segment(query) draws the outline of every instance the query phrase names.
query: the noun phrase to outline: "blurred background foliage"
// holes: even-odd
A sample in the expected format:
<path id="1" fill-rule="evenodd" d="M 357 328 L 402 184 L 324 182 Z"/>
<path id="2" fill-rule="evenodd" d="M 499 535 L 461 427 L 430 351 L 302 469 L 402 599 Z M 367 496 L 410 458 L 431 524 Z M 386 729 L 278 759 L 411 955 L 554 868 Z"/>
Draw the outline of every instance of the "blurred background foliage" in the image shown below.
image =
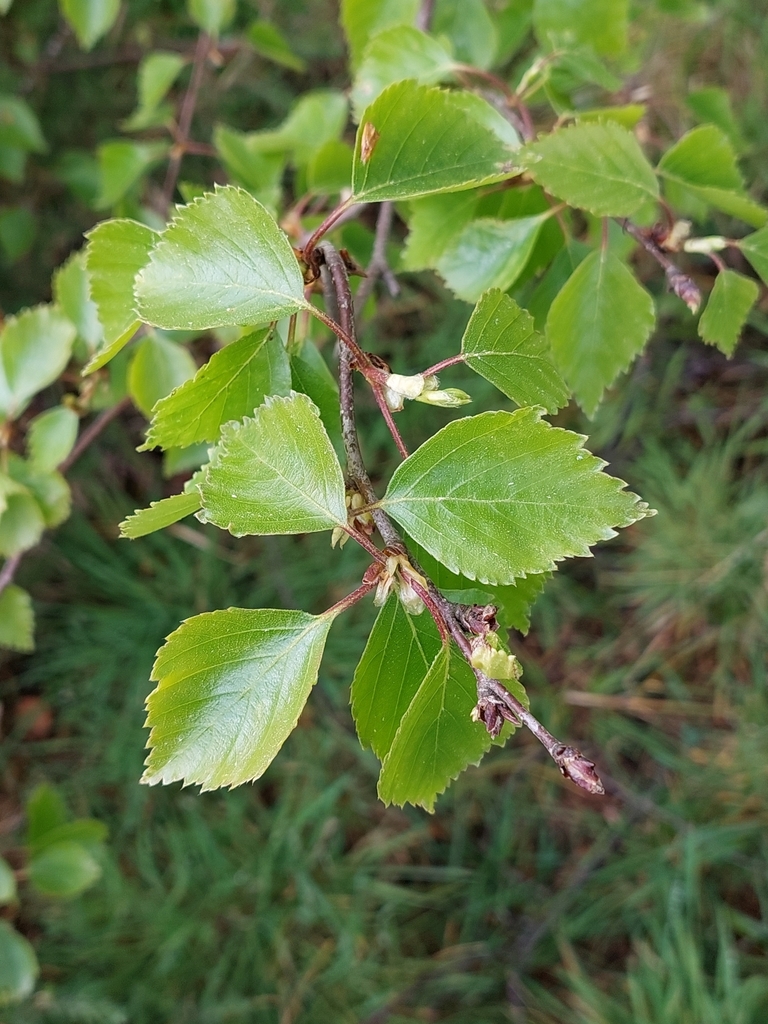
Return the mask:
<path id="1" fill-rule="evenodd" d="M 20 845 L 20 807 L 37 782 L 55 783 L 76 815 L 96 817 L 110 828 L 98 883 L 74 902 L 49 903 L 31 893 L 7 911 L 36 948 L 42 971 L 37 993 L 22 1005 L 0 1011 L 7 1024 L 50 1022 L 308 1024 L 443 1021 L 453 1024 L 760 1024 L 768 1018 L 768 681 L 766 677 L 768 610 L 768 412 L 765 337 L 750 329 L 731 361 L 695 340 L 694 326 L 660 295 L 662 317 L 655 341 L 589 425 L 571 408 L 557 422 L 592 434 L 592 445 L 660 514 L 555 575 L 536 606 L 530 635 L 512 639 L 538 712 L 547 726 L 593 755 L 607 776 L 607 798 L 588 798 L 564 781 L 534 741 L 522 734 L 465 773 L 438 803 L 436 815 L 384 807 L 375 800 L 376 761 L 358 745 L 347 707 L 349 682 L 374 613 L 360 605 L 331 635 L 318 686 L 297 730 L 262 780 L 233 792 L 205 793 L 141 788 L 142 710 L 154 651 L 180 618 L 226 604 L 317 609 L 346 592 L 365 564 L 353 549 L 330 561 L 325 537 L 245 539 L 181 525 L 134 543 L 115 541 L 119 519 L 163 492 L 159 459 L 135 454 L 142 424 L 139 414 L 112 428 L 71 474 L 77 514 L 25 561 L 19 579 L 36 597 L 38 649 L 31 657 L 0 655 L 0 851 Z M 150 46 L 192 55 L 195 33 L 181 0 L 130 0 L 105 40 L 88 53 L 80 50 L 50 0 L 15 0 L 0 33 L 0 93 L 22 95 L 37 115 L 45 141 L 27 156 L 25 173 L 0 177 L 0 306 L 7 313 L 49 297 L 50 275 L 100 217 L 97 146 L 114 138 L 136 105 L 136 63 Z M 633 4 L 632 46 L 619 69 L 632 88 L 648 87 L 650 137 L 676 138 L 696 120 L 695 96 L 730 97 L 745 173 L 756 198 L 766 198 L 768 23 L 761 5 L 740 0 L 661 0 Z M 349 85 L 337 10 L 328 0 L 240 2 L 232 34 L 270 18 L 291 43 L 292 68 L 246 48 L 226 57 L 222 72 L 201 93 L 194 135 L 207 140 L 218 120 L 247 131 L 281 124 L 297 96 L 310 88 Z M 367 344 L 402 370 L 441 358 L 454 348 L 469 313 L 426 275 L 409 275 L 398 299 L 383 299 L 367 327 Z M 492 10 L 515 9 L 523 27 L 510 66 L 524 65 L 531 43 L 524 26 L 531 4 L 497 2 Z M 182 180 L 208 184 L 222 173 L 206 156 L 188 156 Z M 390 450 L 382 423 L 364 430 L 372 461 L 386 468 Z M 409 436 L 435 429 L 443 412 L 403 413 Z M 137 197 L 128 194 L 115 211 L 135 216 Z M 161 166 L 147 188 L 161 189 Z"/>

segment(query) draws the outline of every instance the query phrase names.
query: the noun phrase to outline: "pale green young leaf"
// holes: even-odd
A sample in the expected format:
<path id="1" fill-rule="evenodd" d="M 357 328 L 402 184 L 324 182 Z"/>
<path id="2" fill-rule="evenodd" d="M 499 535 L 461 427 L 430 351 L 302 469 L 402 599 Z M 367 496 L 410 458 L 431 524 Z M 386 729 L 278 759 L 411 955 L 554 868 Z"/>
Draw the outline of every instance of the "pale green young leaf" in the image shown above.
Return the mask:
<path id="1" fill-rule="evenodd" d="M 10 583 L 0 593 L 0 647 L 22 652 L 31 652 L 34 648 L 34 615 L 30 595 L 20 587 Z"/>
<path id="2" fill-rule="evenodd" d="M 135 131 L 154 126 L 158 119 L 158 108 L 186 62 L 182 56 L 174 52 L 155 51 L 143 58 L 139 66 L 137 78 L 138 92 L 138 108 L 122 126 L 124 130 Z"/>
<path id="3" fill-rule="evenodd" d="M 6 905 L 15 901 L 17 890 L 15 875 L 13 870 L 4 858 L 0 857 L 0 906 Z M 2 626 L 0 624 L 0 631 Z"/>
<path id="4" fill-rule="evenodd" d="M 197 367 L 194 360 L 186 348 L 153 332 L 138 344 L 128 375 L 128 387 L 130 396 L 144 415 L 150 418 L 156 404 L 195 375 Z"/>
<path id="5" fill-rule="evenodd" d="M 251 415 L 267 395 L 287 395 L 291 388 L 290 366 L 284 346 L 275 333 L 260 331 L 241 338 L 216 353 L 195 375 L 158 402 L 142 450 L 154 448 L 186 447 L 203 441 L 212 442 L 218 439 L 222 424 Z"/>
<path id="6" fill-rule="evenodd" d="M 152 503 L 149 507 L 135 512 L 120 523 L 120 536 L 129 539 L 137 539 L 162 529 L 198 511 L 201 507 L 200 493 L 196 490 L 189 493 L 180 493 Z"/>
<path id="7" fill-rule="evenodd" d="M 347 525 L 344 478 L 338 460 L 315 406 L 307 396 L 293 392 L 286 398 L 267 398 L 250 419 L 223 425 L 221 440 L 213 451 L 200 485 L 203 508 L 197 518 L 228 530 L 235 536 L 251 534 L 290 534 L 316 532 Z"/>
<path id="8" fill-rule="evenodd" d="M 526 635 L 530 626 L 530 610 L 550 577 L 549 573 L 532 574 L 526 577 L 516 579 L 514 584 L 500 586 L 484 585 L 448 569 L 411 538 L 407 536 L 406 544 L 409 551 L 413 554 L 422 570 L 448 600 L 462 604 L 493 605 L 497 608 L 497 620 L 504 628 L 513 628 Z"/>
<path id="9" fill-rule="evenodd" d="M 300 348 L 290 354 L 291 381 L 293 389 L 308 396 L 317 407 L 323 424 L 336 450 L 341 451 L 340 403 L 338 385 L 321 354 L 312 342 L 306 340 Z"/>
<path id="10" fill-rule="evenodd" d="M 710 124 L 700 126 L 691 130 L 663 155 L 657 170 L 666 180 L 684 189 L 704 203 L 740 219 L 756 227 L 762 227 L 768 219 L 768 212 L 745 193 L 743 179 L 738 167 L 736 155 L 730 140 L 720 128 Z"/>
<path id="11" fill-rule="evenodd" d="M 467 364 L 497 387 L 520 406 L 541 405 L 551 414 L 568 403 L 569 391 L 554 364 L 548 339 L 534 331 L 533 317 L 497 288 L 483 294 L 474 311 L 462 338 L 462 350 Z"/>
<path id="12" fill-rule="evenodd" d="M 97 153 L 101 177 L 101 188 L 96 204 L 97 208 L 104 209 L 112 206 L 125 196 L 151 166 L 164 158 L 168 153 L 169 146 L 163 142 L 144 143 L 123 140 L 104 143 L 98 147 Z"/>
<path id="13" fill-rule="evenodd" d="M 426 195 L 460 190 L 510 177 L 514 173 L 519 142 L 513 128 L 484 100 L 468 92 L 451 92 L 406 81 L 389 86 L 364 113 L 357 135 L 353 173 L 353 193 L 357 202 L 405 199 Z M 364 137 L 369 141 L 366 151 L 361 150 Z"/>
<path id="14" fill-rule="evenodd" d="M 363 58 L 354 80 L 351 98 L 356 120 L 359 120 L 366 108 L 391 84 L 411 78 L 422 84 L 434 84 L 445 80 L 450 76 L 455 63 L 452 55 L 437 39 L 411 26 L 402 25 L 380 32 L 370 40 L 364 52 Z"/>
<path id="15" fill-rule="evenodd" d="M 361 745 L 372 749 L 378 758 L 383 761 L 389 750 L 402 718 L 423 681 L 441 646 L 441 639 L 434 621 L 429 613 L 411 616 L 396 595 L 391 595 L 377 617 L 354 676 L 351 687 L 351 707 Z"/>
<path id="16" fill-rule="evenodd" d="M 26 844 L 33 849 L 37 848 L 43 837 L 48 835 L 52 830 L 60 828 L 67 821 L 67 812 L 65 804 L 58 790 L 47 783 L 41 783 L 34 788 L 26 801 L 25 811 L 27 823 Z"/>
<path id="17" fill-rule="evenodd" d="M 90 282 L 90 294 L 96 305 L 104 334 L 103 346 L 88 363 L 83 372 L 87 374 L 103 367 L 130 341 L 140 324 L 135 305 L 133 286 L 135 276 L 148 261 L 150 252 L 159 235 L 151 229 L 135 221 L 125 219 L 104 221 L 87 233 L 86 265 Z"/>
<path id="18" fill-rule="evenodd" d="M 24 410 L 33 396 L 58 378 L 70 359 L 72 346 L 76 333 L 75 325 L 55 307 L 42 305 L 6 319 L 0 333 L 0 420 L 16 418 Z"/>
<path id="19" fill-rule="evenodd" d="M 47 524 L 39 505 L 32 495 L 27 492 L 9 494 L 5 498 L 5 508 L 0 517 L 0 555 L 8 558 L 35 547 L 39 542 Z"/>
<path id="20" fill-rule="evenodd" d="M 737 152 L 745 149 L 745 143 L 732 108 L 730 94 L 724 88 L 716 86 L 709 86 L 689 93 L 686 98 L 686 103 L 700 122 L 710 123 L 715 125 L 727 135 Z"/>
<path id="21" fill-rule="evenodd" d="M 232 180 L 248 189 L 261 203 L 271 208 L 276 207 L 279 201 L 281 180 L 286 164 L 286 150 L 282 147 L 265 146 L 263 134 L 258 132 L 243 133 L 222 125 L 216 125 L 213 136 L 214 145 Z"/>
<path id="22" fill-rule="evenodd" d="M 369 40 L 380 32 L 398 25 L 413 25 L 422 0 L 341 0 L 341 23 L 345 33 L 350 51 L 350 62 L 353 68 L 358 66 Z"/>
<path id="23" fill-rule="evenodd" d="M 768 286 L 768 226 L 739 239 L 738 247 L 765 284 Z"/>
<path id="24" fill-rule="evenodd" d="M 215 191 L 180 208 L 152 251 L 149 262 L 136 278 L 135 292 L 141 317 L 147 322 L 163 328 L 201 330 L 227 326 L 264 324 L 287 316 L 306 306 L 303 278 L 295 255 L 286 237 L 262 205 L 242 189 L 231 186 L 217 187 Z"/>
<path id="25" fill-rule="evenodd" d="M 25 100 L 17 96 L 6 94 L 0 94 L 0 146 L 18 150 L 24 153 L 30 152 L 43 153 L 47 148 L 36 114 Z"/>
<path id="26" fill-rule="evenodd" d="M 190 17 L 200 29 L 216 39 L 223 29 L 227 27 L 234 16 L 236 9 L 236 0 L 187 0 L 187 6 Z"/>
<path id="27" fill-rule="evenodd" d="M 55 470 L 71 451 L 77 438 L 79 418 L 73 410 L 65 406 L 57 406 L 40 414 L 31 421 L 27 435 L 27 446 L 32 467 L 37 471 L 48 472 Z"/>
<path id="28" fill-rule="evenodd" d="M 250 25 L 247 32 L 247 39 L 255 51 L 261 56 L 293 71 L 303 73 L 306 69 L 306 63 L 303 59 L 293 52 L 287 40 L 275 24 L 270 21 L 259 19 Z"/>
<path id="29" fill-rule="evenodd" d="M 104 336 L 96 305 L 90 295 L 90 286 L 85 253 L 81 251 L 72 255 L 53 275 L 53 292 L 56 303 L 77 329 L 77 336 L 84 345 L 89 357 L 101 344 Z"/>
<path id="30" fill-rule="evenodd" d="M 698 325 L 698 332 L 705 342 L 715 345 L 728 356 L 732 355 L 752 307 L 757 300 L 759 293 L 758 283 L 730 269 L 719 272 Z"/>
<path id="31" fill-rule="evenodd" d="M 551 214 L 544 213 L 533 216 L 506 220 L 480 218 L 469 222 L 446 248 L 436 264 L 436 268 L 452 291 L 460 298 L 468 302 L 476 302 L 487 289 L 495 288 L 504 291 L 512 286 L 522 273 L 533 251 L 542 228 Z"/>
<path id="32" fill-rule="evenodd" d="M 442 255 L 471 221 L 479 201 L 477 193 L 469 191 L 454 193 L 445 193 L 414 200 L 409 204 L 410 216 L 408 223 L 409 231 L 401 259 L 402 269 L 412 271 L 435 268 Z"/>
<path id="33" fill-rule="evenodd" d="M 37 891 L 47 896 L 64 899 L 76 896 L 94 884 L 101 875 L 101 868 L 90 852 L 81 844 L 70 840 L 52 844 L 39 853 L 31 857 L 27 869 L 30 882 Z"/>
<path id="34" fill-rule="evenodd" d="M 655 200 L 659 196 L 658 182 L 634 135 L 614 122 L 581 123 L 557 131 L 521 150 L 520 160 L 534 179 L 547 190 L 570 205 L 586 210 L 598 216 L 631 217 L 648 199 Z"/>
<path id="35" fill-rule="evenodd" d="M 28 940 L 18 933 L 7 920 L 0 920 L 0 1007 L 23 1001 L 33 992 L 39 972 L 39 967 L 34 950 Z"/>
<path id="36" fill-rule="evenodd" d="M 254 780 L 263 774 L 296 724 L 317 676 L 327 634 L 334 617 L 330 615 L 315 616 L 299 611 L 230 609 L 205 613 L 187 620 L 169 637 L 157 656 L 151 679 L 159 684 L 147 700 L 150 751 L 142 781 L 149 784 L 180 782 L 201 785 L 204 791 Z"/>
<path id="37" fill-rule="evenodd" d="M 307 184 L 310 191 L 322 194 L 335 194 L 347 189 L 351 180 L 353 157 L 352 147 L 347 143 L 332 139 L 316 151 L 307 166 Z"/>
<path id="38" fill-rule="evenodd" d="M 581 122 L 614 121 L 625 128 L 633 129 L 646 113 L 647 105 L 640 103 L 582 109 L 576 112 L 577 120 Z"/>
<path id="39" fill-rule="evenodd" d="M 654 329 L 655 319 L 653 299 L 624 264 L 608 250 L 598 250 L 582 261 L 551 304 L 546 329 L 556 364 L 586 414 L 592 418 L 598 407 L 604 392 L 631 363 L 643 348 Z"/>
<path id="40" fill-rule="evenodd" d="M 475 67 L 486 70 L 492 66 L 496 57 L 498 48 L 498 34 L 494 23 L 483 0 L 437 0 L 431 26 L 431 31 L 450 40 L 457 60 Z"/>
<path id="41" fill-rule="evenodd" d="M 71 505 L 71 493 L 68 483 L 60 473 L 54 470 L 42 470 L 29 461 L 15 454 L 10 454 L 8 461 L 8 474 L 17 484 L 34 498 L 42 515 L 46 527 L 53 528 L 61 524 L 69 516 Z"/>
<path id="42" fill-rule="evenodd" d="M 75 842 L 97 855 L 108 834 L 108 829 L 102 822 L 91 818 L 80 818 L 72 820 L 65 821 L 47 830 L 35 840 L 28 843 L 29 848 L 31 853 L 36 854 L 53 845 L 63 842 Z"/>
<path id="43" fill-rule="evenodd" d="M 115 22 L 120 9 L 120 0 L 59 0 L 59 6 L 62 14 L 74 31 L 81 48 L 89 51 L 97 40 L 106 34 Z"/>
<path id="44" fill-rule="evenodd" d="M 477 764 L 491 745 L 491 738 L 483 725 L 472 720 L 471 713 L 477 702 L 476 682 L 472 671 L 456 647 L 452 644 L 440 649 L 403 717 L 383 764 L 378 785 L 379 796 L 385 804 L 396 803 L 399 807 L 411 802 L 433 813 L 436 797 L 463 771 L 471 764 Z"/>
<path id="45" fill-rule="evenodd" d="M 295 164 L 303 167 L 319 149 L 329 142 L 339 140 L 347 123 L 349 102 L 345 94 L 337 90 L 322 89 L 308 92 L 301 96 L 280 128 L 274 134 L 290 153 Z"/>
<path id="46" fill-rule="evenodd" d="M 591 44 L 598 53 L 606 55 L 615 55 L 623 52 L 627 44 L 629 0 L 535 0 L 533 11 L 533 22 L 537 37 L 544 44 L 549 43 L 553 33 L 559 37 L 565 36 L 576 42 Z"/>
<path id="47" fill-rule="evenodd" d="M 510 584 L 518 577 L 550 571 L 566 556 L 590 556 L 589 546 L 615 535 L 615 527 L 627 526 L 649 514 L 647 506 L 635 495 L 624 490 L 624 482 L 601 472 L 605 463 L 582 448 L 584 437 L 541 421 L 542 409 L 526 408 L 511 412 L 490 412 L 453 421 L 430 438 L 395 470 L 381 506 L 425 549 L 448 568 L 471 579 L 494 584 Z"/>

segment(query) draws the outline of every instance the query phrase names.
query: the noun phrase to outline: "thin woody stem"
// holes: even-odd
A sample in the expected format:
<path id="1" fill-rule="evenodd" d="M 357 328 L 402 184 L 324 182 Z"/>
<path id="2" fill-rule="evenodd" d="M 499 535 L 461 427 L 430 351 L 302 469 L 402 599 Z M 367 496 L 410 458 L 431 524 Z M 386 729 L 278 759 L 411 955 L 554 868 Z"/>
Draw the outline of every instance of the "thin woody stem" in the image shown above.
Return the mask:
<path id="1" fill-rule="evenodd" d="M 170 206 L 177 182 L 183 156 L 189 144 L 189 135 L 207 58 L 211 47 L 211 40 L 207 33 L 201 32 L 197 41 L 190 80 L 181 105 L 177 127 L 177 142 L 172 151 L 163 188 L 163 199 L 164 211 Z"/>
<path id="2" fill-rule="evenodd" d="M 425 377 L 439 373 L 444 369 L 454 365 L 456 365 L 465 361 L 465 357 L 463 352 L 448 358 L 420 372 Z"/>
<path id="3" fill-rule="evenodd" d="M 377 586 L 377 581 L 362 583 L 358 588 L 326 610 L 324 614 L 328 615 L 332 614 L 336 615 L 346 610 L 351 607 L 368 594 L 373 589 Z"/>
<path id="4" fill-rule="evenodd" d="M 109 424 L 131 406 L 131 397 L 126 397 L 115 405 L 103 411 L 93 421 L 80 435 L 75 445 L 69 454 L 59 467 L 60 473 L 66 473 L 85 451 Z"/>
<path id="5" fill-rule="evenodd" d="M 366 303 L 373 291 L 376 281 L 380 276 L 384 279 L 391 294 L 396 295 L 399 290 L 396 278 L 389 268 L 386 257 L 386 248 L 391 230 L 394 212 L 394 205 L 390 200 L 380 204 L 372 255 L 366 273 L 366 277 L 360 282 L 355 299 L 355 311 L 357 315 L 361 314 Z"/>
<path id="6" fill-rule="evenodd" d="M 304 246 L 302 254 L 305 262 L 308 262 L 309 257 L 322 238 L 354 203 L 353 198 L 348 198 L 339 204 L 325 219 L 311 235 Z"/>
<path id="7" fill-rule="evenodd" d="M 20 552 L 6 559 L 0 572 L 0 594 L 12 583 L 16 572 L 24 554 Z"/>
<path id="8" fill-rule="evenodd" d="M 366 534 L 350 526 L 341 528 L 362 547 L 378 562 L 383 565 L 386 564 L 387 557 L 380 549 L 375 546 Z"/>
<path id="9" fill-rule="evenodd" d="M 339 339 L 342 343 L 342 347 L 348 348 L 356 363 L 361 372 L 365 375 L 365 370 L 369 367 L 370 362 L 366 354 L 360 347 L 355 339 L 336 321 L 315 306 L 311 306 L 310 311 L 313 315 L 328 327 Z"/>
<path id="10" fill-rule="evenodd" d="M 668 286 L 673 293 L 683 300 L 694 315 L 698 310 L 701 303 L 701 293 L 698 287 L 690 277 L 682 272 L 679 268 L 666 254 L 647 233 L 627 219 L 615 218 L 625 231 L 639 242 L 664 270 Z"/>

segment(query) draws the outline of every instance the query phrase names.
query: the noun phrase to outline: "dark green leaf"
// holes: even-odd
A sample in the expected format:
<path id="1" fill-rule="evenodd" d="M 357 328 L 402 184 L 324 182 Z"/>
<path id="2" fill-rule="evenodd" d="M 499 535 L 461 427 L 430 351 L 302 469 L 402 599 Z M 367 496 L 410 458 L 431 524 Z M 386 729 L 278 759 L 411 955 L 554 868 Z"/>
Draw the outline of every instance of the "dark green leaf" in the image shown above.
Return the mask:
<path id="1" fill-rule="evenodd" d="M 648 199 L 657 200 L 659 193 L 658 184 L 653 170 L 632 134 L 614 122 L 583 123 L 559 130 L 522 150 L 520 158 L 533 178 L 548 191 L 570 204 L 600 216 L 631 217 Z"/>
<path id="2" fill-rule="evenodd" d="M 546 330 L 557 366 L 584 411 L 592 418 L 598 407 L 604 391 L 642 350 L 654 328 L 655 318 L 653 299 L 624 264 L 607 249 L 594 252 L 580 263 L 551 305 Z"/>
<path id="3" fill-rule="evenodd" d="M 107 827 L 101 822 L 91 818 L 82 818 L 69 821 L 65 821 L 48 829 L 34 842 L 29 843 L 31 852 L 36 854 L 53 845 L 63 842 L 75 842 L 93 852 L 98 852 L 99 847 L 104 843 L 108 833 Z"/>
<path id="4" fill-rule="evenodd" d="M 261 331 L 243 337 L 213 355 L 194 377 L 159 401 L 142 449 L 178 447 L 185 447 L 203 441 L 212 442 L 218 439 L 222 424 L 252 414 L 268 395 L 287 395 L 291 387 L 290 367 L 284 346 L 275 332 Z"/>
<path id="5" fill-rule="evenodd" d="M 15 876 L 14 872 L 7 861 L 0 857 L 0 906 L 15 902 L 17 889 Z"/>
<path id="6" fill-rule="evenodd" d="M 441 646 L 440 635 L 430 614 L 425 612 L 418 616 L 408 614 L 397 596 L 391 595 L 379 613 L 354 676 L 351 689 L 352 712 L 361 744 L 372 749 L 381 761 L 386 757 L 403 716 L 423 681 Z"/>
<path id="7" fill-rule="evenodd" d="M 458 61 L 484 70 L 492 67 L 498 48 L 498 37 L 495 25 L 488 12 L 483 0 L 437 0 L 432 21 L 431 31 L 450 40 Z"/>
<path id="8" fill-rule="evenodd" d="M 334 140 L 326 143 L 315 153 L 307 167 L 307 183 L 310 191 L 325 194 L 331 194 L 338 193 L 348 188 L 351 180 L 353 157 L 353 151 L 351 146 L 344 142 Z"/>
<path id="9" fill-rule="evenodd" d="M 699 335 L 708 343 L 715 345 L 729 357 L 733 354 L 748 315 L 759 294 L 759 286 L 755 281 L 727 268 L 719 273 L 698 326 Z"/>
<path id="10" fill-rule="evenodd" d="M 43 153 L 47 148 L 37 117 L 30 106 L 22 98 L 12 95 L 0 95 L 0 146 L 16 149 L 24 153 L 28 152 Z"/>
<path id="11" fill-rule="evenodd" d="M 234 16 L 236 11 L 236 0 L 187 0 L 187 5 L 190 17 L 201 30 L 216 38 L 220 35 L 221 30 L 227 26 Z"/>
<path id="12" fill-rule="evenodd" d="M 0 212 L 0 246 L 8 263 L 12 264 L 28 253 L 36 238 L 38 227 L 37 216 L 25 206 L 8 207 Z"/>
<path id="13" fill-rule="evenodd" d="M 614 527 L 626 526 L 649 514 L 647 505 L 624 489 L 624 483 L 599 471 L 606 465 L 583 449 L 583 437 L 540 421 L 541 410 L 527 408 L 512 412 L 491 412 L 451 422 L 432 437 L 396 469 L 381 505 L 420 545 L 452 571 L 480 581 L 495 584 L 510 584 L 518 577 L 554 570 L 557 562 L 574 555 L 589 556 L 589 546 L 615 535 Z"/>
<path id="14" fill-rule="evenodd" d="M 303 278 L 296 258 L 288 241 L 264 207 L 243 190 L 232 186 L 223 186 L 179 210 L 151 253 L 150 261 L 137 276 L 135 289 L 140 315 L 150 324 L 172 330 L 202 330 L 219 327 L 269 323 L 306 307 Z"/>
<path id="15" fill-rule="evenodd" d="M 462 351 L 469 366 L 492 383 L 520 406 L 541 405 L 550 413 L 567 404 L 569 392 L 554 364 L 549 343 L 546 338 L 534 331 L 533 318 L 510 298 L 497 289 L 484 293 L 474 311 L 462 339 Z"/>
<path id="16" fill-rule="evenodd" d="M 142 143 L 130 141 L 114 141 L 101 144 L 97 152 L 101 176 L 101 189 L 96 204 L 97 208 L 104 209 L 112 206 L 125 196 L 151 166 L 165 158 L 168 152 L 168 145 L 164 143 Z"/>
<path id="17" fill-rule="evenodd" d="M 49 832 L 62 826 L 66 822 L 67 816 L 66 808 L 59 791 L 47 783 L 43 783 L 34 788 L 26 802 L 27 833 L 26 840 L 28 846 L 36 847 Z"/>
<path id="18" fill-rule="evenodd" d="M 290 360 L 292 386 L 295 391 L 306 394 L 317 407 L 323 424 L 336 450 L 341 450 L 340 404 L 338 386 L 325 361 L 315 345 L 309 341 L 305 341 L 298 350 L 291 353 Z"/>
<path id="19" fill-rule="evenodd" d="M 478 763 L 491 744 L 491 738 L 483 725 L 472 720 L 471 713 L 477 701 L 476 682 L 472 671 L 455 646 L 440 649 L 403 717 L 382 767 L 378 788 L 380 798 L 387 804 L 394 803 L 400 806 L 409 803 L 423 807 L 431 813 L 434 809 L 435 799 L 469 765 Z"/>
<path id="20" fill-rule="evenodd" d="M 107 33 L 115 21 L 119 12 L 120 0 L 59 0 L 59 5 L 62 13 L 74 31 L 80 45 L 84 49 L 89 50 L 97 40 Z"/>
<path id="21" fill-rule="evenodd" d="M 262 775 L 296 724 L 317 675 L 332 615 L 315 616 L 299 611 L 228 608 L 187 619 L 159 651 L 151 677 L 159 684 L 147 700 L 150 754 L 142 781 L 151 784 L 179 781 L 201 785 L 204 790 L 239 785 Z"/>
<path id="22" fill-rule="evenodd" d="M 104 334 L 103 346 L 85 367 L 84 373 L 90 373 L 104 366 L 129 342 L 141 323 L 135 308 L 133 285 L 136 274 L 147 263 L 151 249 L 159 237 L 158 233 L 133 220 L 111 220 L 99 224 L 87 234 L 89 242 L 86 252 L 86 262 L 90 285 L 90 294 L 97 307 Z"/>
<path id="23" fill-rule="evenodd" d="M 338 460 L 315 406 L 307 396 L 293 392 L 286 398 L 268 398 L 250 419 L 223 425 L 221 441 L 211 453 L 211 458 L 200 485 L 204 507 L 197 518 L 228 530 L 235 536 L 251 534 L 290 534 L 315 532 L 347 525 L 344 478 Z"/>
<path id="24" fill-rule="evenodd" d="M 247 39 L 258 54 L 278 64 L 296 72 L 301 73 L 306 70 L 306 62 L 293 52 L 288 42 L 278 28 L 271 21 L 259 20 L 251 24 L 247 33 Z"/>
<path id="25" fill-rule="evenodd" d="M 286 153 L 284 148 L 265 147 L 264 136 L 259 132 L 246 133 L 240 132 L 223 125 L 217 125 L 214 131 L 213 140 L 220 157 L 232 179 L 246 188 L 262 203 L 270 207 L 276 207 L 279 201 L 281 180 L 286 164 Z"/>
<path id="26" fill-rule="evenodd" d="M 754 269 L 768 287 L 768 226 L 754 232 L 739 240 L 738 246 Z"/>
<path id="27" fill-rule="evenodd" d="M 156 51 L 143 58 L 138 71 L 138 108 L 122 126 L 124 130 L 137 131 L 153 126 L 164 121 L 168 107 L 158 110 L 160 104 L 187 61 L 180 55 L 170 52 Z"/>
<path id="28" fill-rule="evenodd" d="M 365 112 L 357 136 L 353 174 L 353 193 L 357 202 L 402 199 L 462 189 L 507 178 L 514 172 L 519 142 L 513 128 L 487 103 L 472 93 L 446 91 L 406 81 L 388 87 Z M 369 141 L 365 153 L 361 148 L 364 137 Z"/>
<path id="29" fill-rule="evenodd" d="M 412 201 L 409 205 L 410 211 L 409 232 L 400 263 L 404 270 L 416 271 L 436 267 L 439 260 L 447 248 L 452 245 L 472 219 L 479 200 L 477 193 L 470 191 L 455 193 L 437 194 Z"/>

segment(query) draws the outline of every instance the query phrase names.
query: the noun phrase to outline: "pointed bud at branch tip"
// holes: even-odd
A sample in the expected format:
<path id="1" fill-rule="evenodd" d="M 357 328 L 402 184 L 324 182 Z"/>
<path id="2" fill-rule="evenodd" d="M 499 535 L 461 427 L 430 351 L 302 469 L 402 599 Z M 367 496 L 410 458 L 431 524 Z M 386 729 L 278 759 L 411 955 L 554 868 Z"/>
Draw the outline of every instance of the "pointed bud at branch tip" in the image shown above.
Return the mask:
<path id="1" fill-rule="evenodd" d="M 605 795 L 605 790 L 603 784 L 596 771 L 595 763 L 586 758 L 579 750 L 573 747 L 560 744 L 550 754 L 563 775 L 585 791 L 593 795 Z"/>
<path id="2" fill-rule="evenodd" d="M 701 292 L 695 283 L 692 279 L 675 268 L 671 267 L 666 269 L 666 276 L 669 288 L 687 305 L 692 314 L 696 314 L 701 304 Z"/>

